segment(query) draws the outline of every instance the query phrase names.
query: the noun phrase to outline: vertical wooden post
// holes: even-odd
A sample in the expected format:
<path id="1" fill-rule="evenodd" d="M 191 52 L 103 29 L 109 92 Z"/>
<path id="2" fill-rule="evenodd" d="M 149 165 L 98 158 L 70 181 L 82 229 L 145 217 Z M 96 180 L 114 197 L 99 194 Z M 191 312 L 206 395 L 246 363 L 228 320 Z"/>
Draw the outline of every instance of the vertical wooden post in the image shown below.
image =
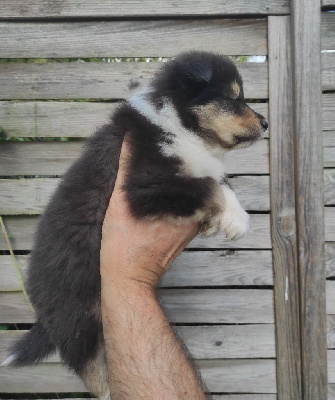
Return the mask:
<path id="1" fill-rule="evenodd" d="M 270 140 L 271 202 L 271 219 L 274 277 L 275 314 L 276 318 L 277 372 L 277 384 L 278 400 L 302 400 L 301 379 L 300 325 L 299 314 L 299 276 L 297 256 L 297 245 L 295 207 L 295 180 L 294 151 L 293 112 L 293 93 L 292 89 L 293 81 L 291 56 L 290 29 L 290 16 L 274 16 L 268 18 L 269 74 L 269 106 Z"/>
<path id="2" fill-rule="evenodd" d="M 321 75 L 320 0 L 293 0 L 291 3 L 292 21 L 293 68 L 294 122 L 296 173 L 296 201 L 298 244 L 298 256 L 300 283 L 300 310 L 301 332 L 302 366 L 302 387 L 304 400 L 327 400 L 327 394 L 326 318 L 325 295 L 324 240 L 324 231 L 323 168 L 322 139 L 321 132 Z"/>

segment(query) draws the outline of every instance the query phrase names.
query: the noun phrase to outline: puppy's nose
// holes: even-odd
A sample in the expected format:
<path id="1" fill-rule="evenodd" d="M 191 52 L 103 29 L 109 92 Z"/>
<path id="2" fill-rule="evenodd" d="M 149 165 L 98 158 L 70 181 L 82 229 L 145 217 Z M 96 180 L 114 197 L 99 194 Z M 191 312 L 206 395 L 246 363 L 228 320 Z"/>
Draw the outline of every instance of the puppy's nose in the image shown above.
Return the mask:
<path id="1" fill-rule="evenodd" d="M 260 122 L 262 127 L 263 127 L 264 131 L 267 130 L 268 126 L 268 125 L 267 121 L 263 118 Z"/>

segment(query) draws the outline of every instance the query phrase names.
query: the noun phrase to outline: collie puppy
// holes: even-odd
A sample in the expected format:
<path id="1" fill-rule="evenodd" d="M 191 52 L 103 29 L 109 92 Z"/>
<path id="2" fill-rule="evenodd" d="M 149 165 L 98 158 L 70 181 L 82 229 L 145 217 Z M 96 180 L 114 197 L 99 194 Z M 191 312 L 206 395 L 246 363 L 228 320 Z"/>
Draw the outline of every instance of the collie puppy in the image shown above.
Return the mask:
<path id="1" fill-rule="evenodd" d="M 100 304 L 100 286 L 99 257 L 102 225 L 116 179 L 121 146 L 126 133 L 130 151 L 129 169 L 124 188 L 131 212 L 135 218 L 167 218 L 179 225 L 194 219 L 199 223 L 202 236 L 211 236 L 223 231 L 227 241 L 240 239 L 248 230 L 248 216 L 241 206 L 226 179 L 222 158 L 227 151 L 246 147 L 260 139 L 268 125 L 263 116 L 253 111 L 245 102 L 241 77 L 234 63 L 228 59 L 215 54 L 194 51 L 182 54 L 161 67 L 146 90 L 138 93 L 120 105 L 107 124 L 100 129 L 88 140 L 84 152 L 64 176 L 39 223 L 27 276 L 27 291 L 36 312 L 36 325 L 16 343 L 4 365 L 21 366 L 36 363 L 57 350 L 65 364 L 83 379 L 88 389 L 97 397 L 108 398 L 109 394 L 104 351 Z"/>

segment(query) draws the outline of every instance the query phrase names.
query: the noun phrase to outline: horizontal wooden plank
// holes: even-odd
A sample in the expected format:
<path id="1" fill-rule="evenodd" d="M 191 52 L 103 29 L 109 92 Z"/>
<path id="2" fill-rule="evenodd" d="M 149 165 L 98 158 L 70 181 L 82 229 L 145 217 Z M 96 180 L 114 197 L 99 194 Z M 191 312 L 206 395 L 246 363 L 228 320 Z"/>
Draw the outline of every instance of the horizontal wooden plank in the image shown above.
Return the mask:
<path id="1" fill-rule="evenodd" d="M 322 89 L 325 90 L 335 90 L 335 53 L 323 53 L 321 58 L 322 62 Z"/>
<path id="2" fill-rule="evenodd" d="M 335 130 L 335 112 L 334 114 L 335 106 L 335 93 L 331 93 L 327 94 L 323 94 L 322 97 L 322 116 L 323 130 Z M 335 145 L 335 139 L 334 141 L 334 147 Z M 335 38 L 334 41 L 335 43 Z"/>
<path id="3" fill-rule="evenodd" d="M 257 14 L 265 15 L 284 14 L 290 13 L 289 0 L 256 0 L 252 2 L 245 0 L 235 0 L 232 4 L 218 0 L 212 0 L 205 2 L 198 0 L 184 0 L 181 2 L 175 2 L 160 0 L 117 0 L 112 2 L 106 1 L 93 2 L 90 0 L 81 0 L 79 8 L 76 0 L 62 0 L 62 2 L 51 2 L 47 8 L 43 0 L 25 0 L 24 8 L 19 0 L 1 0 L 0 18 L 7 19 L 11 19 L 18 18 L 23 19 L 77 17 L 117 17 L 178 16 L 216 15 Z"/>
<path id="4" fill-rule="evenodd" d="M 212 396 L 213 400 L 277 400 L 277 395 L 275 394 L 255 394 L 257 395 L 249 394 L 237 394 L 239 395 L 231 394 L 224 394 L 222 395 L 214 395 Z M 15 400 L 15 395 L 13 395 L 12 397 L 11 395 L 11 400 Z M 76 396 L 76 400 L 85 400 L 83 399 L 85 398 L 77 398 Z M 91 399 L 87 398 L 86 398 L 85 399 L 86 400 L 96 400 L 92 398 Z M 73 400 L 68 398 L 66 399 L 64 398 L 64 400 L 71 400 Z"/>
<path id="5" fill-rule="evenodd" d="M 62 175 L 79 156 L 83 147 L 84 141 L 74 142 L 4 142 L 0 144 L 2 150 L 0 154 L 0 170 L 2 176 L 29 175 Z M 269 172 L 268 159 L 268 140 L 265 139 L 246 149 L 232 151 L 226 154 L 224 159 L 225 169 L 228 174 L 266 174 Z"/>
<path id="6" fill-rule="evenodd" d="M 1 129 L 5 132 L 8 137 L 80 137 L 84 138 L 90 136 L 97 128 L 107 122 L 109 117 L 116 108 L 119 103 L 79 102 L 49 102 L 41 101 L 31 102 L 9 101 L 0 101 L 0 113 Z M 268 103 L 249 103 L 250 107 L 268 119 Z M 267 130 L 264 137 L 268 137 L 268 132 Z"/>
<path id="7" fill-rule="evenodd" d="M 335 241 L 335 208 L 330 207 L 326 207 L 324 216 L 325 222 L 325 240 L 328 241 Z"/>
<path id="8" fill-rule="evenodd" d="M 161 287 L 165 287 L 228 286 L 262 286 L 273 285 L 272 258 L 271 251 L 267 250 L 261 251 L 231 251 L 184 251 L 176 260 L 163 278 L 161 283 Z M 0 282 L 0 291 L 21 291 L 21 285 L 11 256 L 3 254 L 0 258 L 0 275 L 2 278 Z M 18 255 L 16 259 L 21 269 L 23 276 L 27 267 L 29 255 Z"/>
<path id="9" fill-rule="evenodd" d="M 1 130 L 9 137 L 88 137 L 100 126 L 107 122 L 109 117 L 120 103 L 77 102 L 49 102 L 43 101 L 29 102 L 4 101 L 0 103 L 0 110 Z"/>
<path id="10" fill-rule="evenodd" d="M 335 351 L 333 350 L 328 350 L 327 354 L 328 364 L 328 382 L 332 384 L 334 384 L 335 382 Z"/>
<path id="11" fill-rule="evenodd" d="M 156 62 L 144 63 L 131 62 L 123 63 L 75 62 L 65 63 L 29 64 L 0 64 L 0 100 L 21 99 L 109 99 L 121 99 L 128 98 L 132 93 L 128 85 L 140 89 L 147 85 L 150 79 L 161 64 Z M 266 99 L 268 95 L 268 76 L 267 63 L 237 63 L 244 82 L 245 97 L 249 99 L 257 98 Z"/>
<path id="12" fill-rule="evenodd" d="M 324 6 L 328 7 L 333 6 L 335 9 L 335 1 L 333 0 L 322 0 L 322 6 Z"/>
<path id="13" fill-rule="evenodd" d="M 325 261 L 327 273 L 327 277 L 329 278 L 331 277 L 335 277 L 335 243 L 333 242 L 329 242 L 331 243 L 326 243 L 325 248 Z"/>
<path id="14" fill-rule="evenodd" d="M 271 249 L 270 224 L 269 215 L 257 214 L 250 216 L 250 226 L 249 231 L 244 238 L 236 242 L 225 242 L 224 235 L 222 234 L 207 239 L 196 237 L 188 246 L 188 248 L 219 249 L 250 249 Z M 11 236 L 10 239 L 13 249 L 18 250 L 30 250 L 32 246 L 34 232 L 39 218 L 35 216 L 27 217 L 23 217 L 9 216 L 4 218 L 4 221 L 8 232 Z M 7 250 L 7 244 L 2 234 L 0 234 L 0 250 Z"/>
<path id="15" fill-rule="evenodd" d="M 228 325 L 222 326 L 179 326 L 175 327 L 176 332 L 183 340 L 193 357 L 200 359 L 215 359 L 226 358 L 233 359 L 237 358 L 241 359 L 254 358 L 275 358 L 275 329 L 273 324 L 254 325 L 246 325 L 232 326 Z M 8 357 L 8 350 L 18 338 L 20 338 L 26 331 L 18 331 L 0 331 L 0 363 Z M 60 362 L 60 358 L 58 354 L 45 360 L 46 363 L 55 362 Z"/>
<path id="16" fill-rule="evenodd" d="M 202 375 L 210 391 L 216 392 L 265 393 L 276 393 L 275 370 L 275 360 L 199 360 L 198 364 Z M 55 363 L 46 365 L 42 364 L 30 367 L 16 368 L 0 367 L 0 387 L 5 387 L 7 393 L 23 393 L 86 392 L 86 389 L 80 379 L 60 364 Z"/>
<path id="17" fill-rule="evenodd" d="M 321 48 L 324 50 L 335 50 L 335 14 L 333 13 L 322 13 L 321 16 Z"/>
<path id="18" fill-rule="evenodd" d="M 276 369 L 275 360 L 199 360 L 200 371 L 210 391 L 217 392 L 252 393 L 276 393 Z"/>
<path id="19" fill-rule="evenodd" d="M 32 214 L 37 215 L 42 213 L 52 194 L 59 183 L 59 179 L 55 178 L 41 178 L 39 179 L 0 179 L 0 190 L 1 196 L 0 215 L 7 215 Z M 270 207 L 269 202 L 269 176 L 245 176 L 229 179 L 243 207 L 248 210 L 261 211 L 268 211 Z"/>
<path id="20" fill-rule="evenodd" d="M 273 312 L 273 294 L 272 290 L 240 289 L 160 289 L 160 294 L 162 302 L 173 322 L 180 323 L 227 323 L 232 324 L 245 323 L 273 323 L 274 319 Z M 4 323 L 33 323 L 35 318 L 33 313 L 30 309 L 22 293 L 18 292 L 0 292 L 0 321 Z"/>
<path id="21" fill-rule="evenodd" d="M 335 130 L 330 130 L 332 131 L 324 131 L 323 134 L 323 146 L 326 147 L 335 147 Z"/>
<path id="22" fill-rule="evenodd" d="M 257 395 L 249 394 L 236 394 L 238 395 L 233 394 L 233 395 L 226 394 L 224 395 L 215 395 L 213 396 L 213 400 L 277 400 L 277 395 L 273 394 L 265 394 L 267 395 L 261 394 L 255 394 Z"/>
<path id="23" fill-rule="evenodd" d="M 324 196 L 325 204 L 328 205 L 335 205 L 335 169 L 325 169 L 324 172 Z M 334 153 L 335 151 L 335 143 L 334 145 Z"/>
<path id="24" fill-rule="evenodd" d="M 324 148 L 323 157 L 324 155 L 324 166 L 329 168 L 330 167 L 334 167 L 335 165 L 335 131 L 324 132 L 323 142 Z"/>
<path id="25" fill-rule="evenodd" d="M 267 55 L 267 25 L 264 19 L 221 19 L 215 20 L 211 19 L 177 20 L 115 21 L 73 22 L 18 22 L 14 23 L 0 22 L 0 29 L 2 38 L 1 51 L 1 56 L 5 58 L 99 57 L 171 57 L 180 52 L 192 49 L 218 52 L 227 55 Z"/>
<path id="26" fill-rule="evenodd" d="M 326 285 L 326 291 L 327 295 L 326 300 L 326 304 L 327 314 L 335 314 L 335 281 L 331 280 L 327 280 Z"/>

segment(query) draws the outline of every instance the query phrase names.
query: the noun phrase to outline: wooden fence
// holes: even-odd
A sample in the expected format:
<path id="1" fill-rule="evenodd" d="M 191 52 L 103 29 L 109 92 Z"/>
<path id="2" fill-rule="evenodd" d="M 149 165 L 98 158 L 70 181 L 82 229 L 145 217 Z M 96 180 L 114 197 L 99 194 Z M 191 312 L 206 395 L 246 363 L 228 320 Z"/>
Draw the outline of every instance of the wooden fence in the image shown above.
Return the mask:
<path id="1" fill-rule="evenodd" d="M 318 400 L 335 399 L 335 69 L 335 27 L 334 0 L 302 0 L 239 0 L 224 2 L 218 0 L 173 2 L 160 0 L 77 1 L 71 0 L 0 0 L 0 57 L 8 62 L 0 63 L 0 128 L 11 139 L 0 141 L 0 209 L 20 266 L 24 273 L 37 221 L 62 174 L 80 153 L 85 138 L 104 122 L 120 100 L 131 96 L 130 86 L 143 87 L 157 67 L 158 62 L 101 62 L 91 58 L 140 57 L 171 57 L 183 50 L 202 49 L 229 55 L 267 56 L 265 62 L 245 62 L 238 64 L 245 83 L 245 94 L 254 109 L 269 118 L 270 128 L 267 138 L 249 149 L 227 154 L 226 163 L 232 184 L 242 204 L 251 214 L 251 227 L 247 237 L 235 243 L 225 243 L 221 235 L 207 240 L 195 238 L 164 278 L 160 292 L 163 300 L 191 352 L 197 359 L 204 378 L 215 400 Z M 17 369 L 0 367 L 0 398 L 42 398 L 51 393 L 63 397 L 73 393 L 87 394 L 81 381 L 61 365 L 59 358 L 55 356 L 36 366 Z M 0 236 L 0 360 L 5 359 L 8 346 L 34 322 L 34 316 L 26 302 L 4 236 Z M 22 58 L 35 59 L 34 63 L 17 61 Z"/>

